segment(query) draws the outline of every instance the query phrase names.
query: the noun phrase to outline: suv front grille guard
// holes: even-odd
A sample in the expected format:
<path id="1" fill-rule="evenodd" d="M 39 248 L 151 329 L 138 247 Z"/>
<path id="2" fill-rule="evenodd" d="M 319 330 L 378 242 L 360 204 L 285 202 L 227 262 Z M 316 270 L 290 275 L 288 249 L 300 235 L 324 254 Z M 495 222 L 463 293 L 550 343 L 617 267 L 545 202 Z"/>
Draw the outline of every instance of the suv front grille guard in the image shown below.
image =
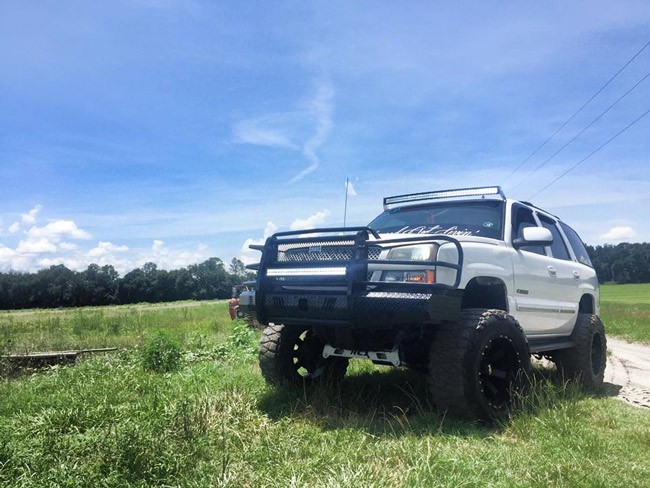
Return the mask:
<path id="1" fill-rule="evenodd" d="M 268 319 L 277 320 L 282 318 L 281 309 L 291 303 L 307 313 L 318 296 L 321 309 L 337 308 L 338 313 L 331 316 L 332 322 L 353 322 L 355 297 L 390 297 L 398 294 L 403 297 L 422 298 L 433 294 L 457 289 L 460 283 L 463 260 L 463 251 L 458 239 L 445 235 L 410 236 L 402 238 L 382 239 L 377 232 L 368 227 L 336 228 L 281 232 L 269 237 L 263 246 L 254 245 L 250 248 L 263 252 L 260 263 L 248 267 L 257 271 L 256 301 L 258 317 L 261 323 L 266 323 Z M 369 262 L 374 265 L 411 266 L 430 268 L 444 267 L 455 270 L 455 279 L 453 285 L 423 283 L 370 281 Z M 441 240 L 455 245 L 458 258 L 456 262 L 441 261 L 379 260 L 381 251 L 396 245 L 421 244 L 440 244 Z M 319 234 L 311 238 L 306 236 L 311 234 Z M 369 240 L 371 234 L 375 239 Z"/>

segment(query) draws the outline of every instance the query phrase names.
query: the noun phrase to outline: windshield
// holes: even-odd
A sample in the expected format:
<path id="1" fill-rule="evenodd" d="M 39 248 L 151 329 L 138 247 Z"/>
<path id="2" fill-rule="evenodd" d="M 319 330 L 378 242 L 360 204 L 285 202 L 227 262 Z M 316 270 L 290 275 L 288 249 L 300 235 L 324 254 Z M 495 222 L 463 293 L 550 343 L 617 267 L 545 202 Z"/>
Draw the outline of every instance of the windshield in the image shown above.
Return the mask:
<path id="1" fill-rule="evenodd" d="M 389 209 L 370 222 L 369 227 L 383 233 L 424 234 L 441 234 L 455 236 L 477 236 L 498 239 L 503 239 L 502 229 L 504 202 L 491 200 L 485 201 L 449 203 L 412 207 Z"/>

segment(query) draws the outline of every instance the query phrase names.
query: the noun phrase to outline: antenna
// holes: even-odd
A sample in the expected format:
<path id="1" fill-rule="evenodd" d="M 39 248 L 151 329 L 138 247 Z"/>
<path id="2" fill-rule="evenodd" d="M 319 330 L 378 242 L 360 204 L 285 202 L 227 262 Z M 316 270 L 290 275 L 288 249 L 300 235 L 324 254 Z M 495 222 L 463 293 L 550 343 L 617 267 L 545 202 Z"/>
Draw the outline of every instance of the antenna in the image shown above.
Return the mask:
<path id="1" fill-rule="evenodd" d="M 343 227 L 346 227 L 347 207 L 348 199 L 348 194 L 349 178 L 346 177 L 345 192 L 345 197 L 344 212 Z"/>

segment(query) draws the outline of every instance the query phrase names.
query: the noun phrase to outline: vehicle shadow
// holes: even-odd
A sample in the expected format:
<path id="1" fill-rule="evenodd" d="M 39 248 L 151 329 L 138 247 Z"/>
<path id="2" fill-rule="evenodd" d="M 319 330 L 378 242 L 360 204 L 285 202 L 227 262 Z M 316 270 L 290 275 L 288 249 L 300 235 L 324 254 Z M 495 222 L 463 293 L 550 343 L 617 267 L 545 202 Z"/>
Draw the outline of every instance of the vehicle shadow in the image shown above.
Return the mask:
<path id="1" fill-rule="evenodd" d="M 486 423 L 471 422 L 450 418 L 436 412 L 435 406 L 431 403 L 425 375 L 409 370 L 393 368 L 387 370 L 381 367 L 371 372 L 362 372 L 348 375 L 338 385 L 330 384 L 301 388 L 285 385 L 268 388 L 258 403 L 259 408 L 272 419 L 299 418 L 307 420 L 325 430 L 348 428 L 362 429 L 375 436 L 409 434 L 423 435 L 438 431 L 462 435 L 483 437 L 492 434 L 497 427 Z"/>
<path id="2" fill-rule="evenodd" d="M 321 385 L 309 388 L 299 388 L 286 385 L 268 388 L 258 402 L 258 408 L 274 420 L 289 418 L 307 420 L 325 430 L 348 428 L 362 429 L 373 435 L 429 435 L 433 433 L 456 436 L 485 438 L 506 429 L 519 414 L 532 415 L 544 409 L 552 409 L 555 402 L 565 402 L 595 395 L 562 384 L 554 369 L 535 367 L 530 378 L 532 393 L 530 391 L 523 396 L 522 405 L 510 419 L 490 422 L 459 418 L 437 411 L 431 400 L 425 374 L 398 368 L 359 372 L 347 376 L 337 385 Z M 609 396 L 605 391 L 595 396 Z"/>
<path id="3" fill-rule="evenodd" d="M 619 395 L 621 388 L 622 390 L 622 385 L 620 385 L 608 382 L 603 383 L 603 395 L 605 396 L 612 397 L 616 397 Z"/>

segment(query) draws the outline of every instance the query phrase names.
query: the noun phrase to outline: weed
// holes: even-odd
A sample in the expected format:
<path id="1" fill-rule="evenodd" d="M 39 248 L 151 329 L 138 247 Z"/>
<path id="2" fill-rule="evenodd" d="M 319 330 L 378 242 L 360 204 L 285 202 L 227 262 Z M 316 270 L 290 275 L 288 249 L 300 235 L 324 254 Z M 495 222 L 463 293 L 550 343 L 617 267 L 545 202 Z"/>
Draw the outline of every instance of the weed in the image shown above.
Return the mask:
<path id="1" fill-rule="evenodd" d="M 12 333 L 7 326 L 0 326 L 0 356 L 8 353 L 11 351 L 13 343 Z"/>
<path id="2" fill-rule="evenodd" d="M 232 333 L 227 340 L 216 347 L 214 352 L 217 358 L 226 359 L 235 359 L 256 354 L 257 350 L 257 337 L 255 331 L 246 325 L 243 321 L 238 320 L 233 322 Z"/>
<path id="3" fill-rule="evenodd" d="M 146 341 L 141 350 L 141 363 L 145 370 L 159 372 L 170 372 L 180 369 L 182 356 L 179 344 L 162 332 L 158 332 Z"/>

